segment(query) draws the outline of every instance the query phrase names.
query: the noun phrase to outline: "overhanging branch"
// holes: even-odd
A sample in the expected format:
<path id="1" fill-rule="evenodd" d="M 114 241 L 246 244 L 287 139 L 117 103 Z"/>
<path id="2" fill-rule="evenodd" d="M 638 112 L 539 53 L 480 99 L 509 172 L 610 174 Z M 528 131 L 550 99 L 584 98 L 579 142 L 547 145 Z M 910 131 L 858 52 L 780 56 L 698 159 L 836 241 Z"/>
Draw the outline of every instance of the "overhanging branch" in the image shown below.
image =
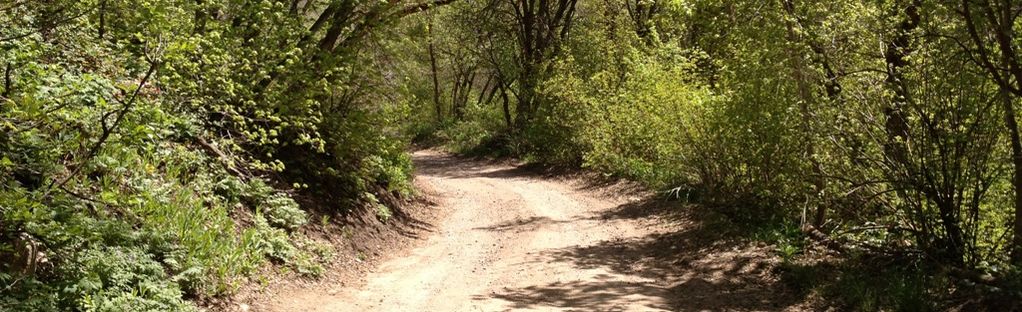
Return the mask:
<path id="1" fill-rule="evenodd" d="M 431 8 L 445 5 L 453 3 L 458 0 L 436 0 L 434 1 L 408 5 L 404 6 L 401 10 L 397 12 L 395 16 L 399 18 L 409 15 L 427 10 Z"/>

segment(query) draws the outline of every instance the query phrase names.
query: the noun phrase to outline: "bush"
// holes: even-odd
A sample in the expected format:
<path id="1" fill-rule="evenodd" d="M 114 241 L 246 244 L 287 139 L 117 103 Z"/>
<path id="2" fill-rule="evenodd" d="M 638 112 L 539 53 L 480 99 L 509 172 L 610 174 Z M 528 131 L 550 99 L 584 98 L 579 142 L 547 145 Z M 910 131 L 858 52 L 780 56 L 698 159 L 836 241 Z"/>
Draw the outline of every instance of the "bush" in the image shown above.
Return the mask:
<path id="1" fill-rule="evenodd" d="M 301 210 L 296 202 L 292 198 L 285 194 L 277 193 L 267 197 L 259 207 L 259 210 L 262 211 L 269 223 L 275 226 L 289 230 L 294 230 L 307 223 L 307 216 L 305 212 Z"/>
<path id="2" fill-rule="evenodd" d="M 80 254 L 73 264 L 64 268 L 77 268 L 76 272 L 66 272 L 77 279 L 77 283 L 64 289 L 64 294 L 71 298 L 78 298 L 76 304 L 89 311 L 198 311 L 182 299 L 182 294 L 176 278 L 169 278 L 164 271 L 164 264 L 152 258 L 153 255 L 136 247 L 122 247 L 118 246 L 87 250 Z M 184 271 L 185 276 L 190 272 Z"/>
<path id="3" fill-rule="evenodd" d="M 300 47 L 279 45 L 283 42 L 297 43 L 306 33 L 302 16 L 288 15 L 282 3 L 267 1 L 243 2 L 219 1 L 23 1 L 0 11 L 0 70 L 4 73 L 0 88 L 0 283 L 4 288 L 0 311 L 187 311 L 195 308 L 185 299 L 227 295 L 268 259 L 285 262 L 304 274 L 317 274 L 330 251 L 293 231 L 308 221 L 305 213 L 289 195 L 296 191 L 275 185 L 308 185 L 300 177 L 320 182 L 342 181 L 316 185 L 323 193 L 347 193 L 352 202 L 365 190 L 375 190 L 378 185 L 408 194 L 410 161 L 404 153 L 404 143 L 379 125 L 395 114 L 370 103 L 345 101 L 333 96 L 375 77 L 370 73 L 347 74 L 338 68 L 365 56 L 350 52 L 317 62 Z M 231 20 L 209 18 L 195 12 L 230 12 Z M 255 225 L 240 221 L 251 215 L 241 210 L 257 211 Z M 271 76 L 280 77 L 272 83 L 261 83 Z M 262 40 L 250 40 L 255 32 Z"/>
<path id="4" fill-rule="evenodd" d="M 288 233 L 282 229 L 273 227 L 261 213 L 254 216 L 254 227 L 255 231 L 250 248 L 283 265 L 290 268 L 303 275 L 310 276 L 320 276 L 324 270 L 323 263 L 327 263 L 333 256 L 332 247 L 315 241 L 296 233 Z"/>
<path id="5" fill-rule="evenodd" d="M 593 50 L 582 47 L 572 50 L 552 65 L 554 75 L 544 82 L 542 89 L 544 101 L 538 116 L 518 138 L 525 151 L 543 162 L 587 167 L 603 172 L 640 181 L 654 188 L 664 189 L 682 184 L 694 185 L 699 182 L 701 171 L 692 163 L 701 157 L 702 131 L 706 126 L 710 106 L 719 99 L 699 79 L 695 66 L 686 52 L 669 48 L 651 49 L 607 42 L 608 35 L 598 32 L 584 32 L 574 39 L 583 42 L 606 42 L 609 49 Z"/>

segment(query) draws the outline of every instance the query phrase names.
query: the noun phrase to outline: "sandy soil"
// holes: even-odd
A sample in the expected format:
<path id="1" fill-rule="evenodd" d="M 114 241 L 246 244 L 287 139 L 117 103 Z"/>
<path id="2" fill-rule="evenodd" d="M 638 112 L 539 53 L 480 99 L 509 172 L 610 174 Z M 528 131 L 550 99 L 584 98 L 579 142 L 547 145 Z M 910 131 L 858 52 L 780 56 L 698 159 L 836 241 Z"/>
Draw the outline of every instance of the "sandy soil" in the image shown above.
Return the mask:
<path id="1" fill-rule="evenodd" d="M 462 159 L 427 150 L 413 154 L 418 169 L 416 183 L 433 191 L 434 201 L 445 208 L 446 216 L 434 222 L 418 246 L 394 255 L 367 274 L 362 282 L 338 288 L 304 289 L 282 293 L 258 310 L 285 311 L 639 311 L 800 310 L 800 298 L 787 293 L 772 274 L 777 261 L 768 251 L 771 247 L 728 241 L 686 213 L 665 213 L 667 204 L 627 184 L 592 182 L 588 175 L 552 176 L 509 164 Z"/>

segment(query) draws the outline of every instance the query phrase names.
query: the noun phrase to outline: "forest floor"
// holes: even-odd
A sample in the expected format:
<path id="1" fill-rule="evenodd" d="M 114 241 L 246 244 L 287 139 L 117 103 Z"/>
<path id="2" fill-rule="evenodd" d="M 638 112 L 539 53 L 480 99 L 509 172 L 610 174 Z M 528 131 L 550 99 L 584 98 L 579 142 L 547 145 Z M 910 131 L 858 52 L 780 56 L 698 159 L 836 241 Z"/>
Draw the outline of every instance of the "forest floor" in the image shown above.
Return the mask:
<path id="1" fill-rule="evenodd" d="M 416 239 L 403 247 L 384 252 L 379 262 L 351 282 L 331 281 L 329 273 L 323 283 L 279 289 L 252 303 L 252 310 L 265 311 L 699 311 L 756 311 L 811 310 L 805 298 L 788 292 L 775 271 L 780 261 L 768 245 L 729 238 L 698 209 L 679 208 L 678 202 L 669 202 L 631 183 L 601 179 L 595 174 L 552 172 L 506 162 L 466 159 L 431 150 L 420 150 L 413 155 L 417 170 L 416 184 L 436 207 L 414 230 Z"/>

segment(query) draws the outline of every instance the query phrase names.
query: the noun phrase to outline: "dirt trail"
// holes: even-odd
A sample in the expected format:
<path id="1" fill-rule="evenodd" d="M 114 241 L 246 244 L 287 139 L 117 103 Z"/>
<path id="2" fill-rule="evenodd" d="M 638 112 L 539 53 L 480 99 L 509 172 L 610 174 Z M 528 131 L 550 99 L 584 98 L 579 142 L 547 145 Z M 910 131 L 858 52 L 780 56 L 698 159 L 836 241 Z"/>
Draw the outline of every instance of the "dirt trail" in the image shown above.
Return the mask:
<path id="1" fill-rule="evenodd" d="M 450 215 L 433 225 L 435 229 L 418 247 L 384 262 L 360 286 L 336 291 L 303 291 L 278 300 L 277 311 L 613 311 L 740 310 L 780 310 L 793 308 L 793 302 L 779 292 L 768 271 L 772 261 L 760 247 L 705 243 L 712 233 L 686 228 L 696 226 L 688 220 L 670 222 L 652 221 L 642 197 L 615 187 L 597 186 L 572 179 L 545 178 L 530 171 L 508 165 L 462 159 L 427 150 L 416 152 L 413 156 L 418 169 L 417 182 L 436 190 L 439 204 L 450 209 Z"/>

